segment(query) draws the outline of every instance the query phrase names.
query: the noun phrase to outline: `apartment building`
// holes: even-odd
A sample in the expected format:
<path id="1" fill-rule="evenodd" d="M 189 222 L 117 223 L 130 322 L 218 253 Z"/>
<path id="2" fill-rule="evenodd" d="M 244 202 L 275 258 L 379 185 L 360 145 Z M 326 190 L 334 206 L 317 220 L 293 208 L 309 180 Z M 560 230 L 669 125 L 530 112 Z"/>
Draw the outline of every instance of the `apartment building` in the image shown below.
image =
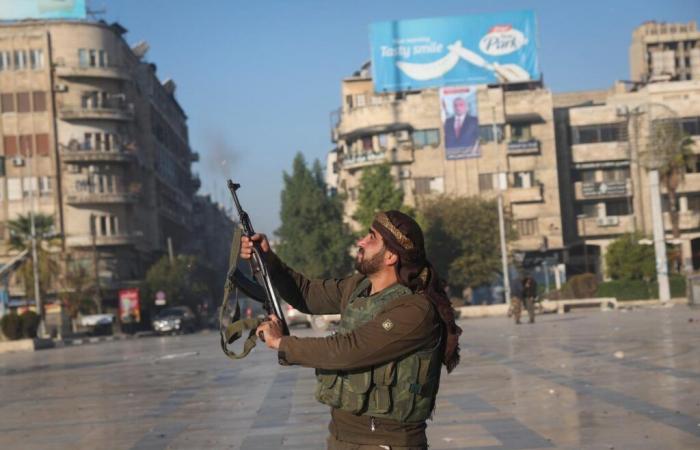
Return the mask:
<path id="1" fill-rule="evenodd" d="M 118 24 L 82 21 L 22 21 L 0 24 L 0 160 L 3 164 L 0 179 L 0 234 L 2 262 L 13 256 L 5 244 L 8 238 L 7 221 L 29 213 L 30 209 L 54 217 L 55 231 L 61 242 L 59 251 L 93 270 L 95 262 L 105 307 L 115 307 L 117 291 L 138 281 L 153 260 L 165 250 L 167 238 L 171 238 L 175 248 L 184 246 L 192 232 L 193 197 L 201 182 L 191 172 L 191 163 L 198 158 L 188 144 L 187 117 L 175 97 L 175 85 L 172 81 L 160 82 L 154 65 L 145 61 L 146 44 L 131 49 L 124 38 L 126 30 Z M 10 295 L 23 297 L 22 285 L 12 285 Z"/>
<path id="2" fill-rule="evenodd" d="M 658 152 L 649 135 L 649 123 L 659 120 L 671 120 L 694 140 L 693 153 L 700 153 L 700 81 L 693 81 L 652 83 L 642 86 L 617 83 L 608 91 L 572 93 L 554 96 L 557 138 L 561 170 L 562 197 L 571 200 L 562 202 L 562 215 L 565 245 L 568 249 L 567 260 L 574 272 L 591 271 L 606 276 L 604 258 L 608 245 L 623 233 L 637 231 L 649 237 L 652 233 L 652 222 L 648 172 L 650 156 Z M 700 270 L 700 165 L 693 159 L 677 191 L 683 265 L 687 269 Z M 662 184 L 663 221 L 668 241 L 673 241 L 669 202 Z"/>
<path id="3" fill-rule="evenodd" d="M 629 51 L 630 72 L 631 80 L 642 82 L 658 80 L 683 80 L 700 79 L 700 33 L 694 20 L 687 23 L 670 23 L 649 21 L 636 28 L 632 34 L 632 41 Z"/>
<path id="4" fill-rule="evenodd" d="M 440 101 L 437 89 L 395 93 L 375 94 L 368 63 L 350 77 L 342 80 L 342 107 L 335 113 L 332 135 L 336 147 L 329 153 L 328 185 L 347 195 L 345 218 L 354 228 L 358 226 L 352 218 L 357 206 L 360 179 L 363 169 L 376 164 L 389 163 L 397 185 L 404 191 L 404 202 L 411 206 L 419 206 L 436 195 L 497 197 L 499 185 L 503 187 L 504 204 L 518 231 L 518 239 L 509 243 L 512 250 L 525 256 L 550 257 L 554 262 L 560 261 L 564 247 L 557 170 L 552 94 L 539 83 L 512 85 L 485 85 L 477 87 L 478 116 L 480 127 L 481 157 L 469 159 L 447 160 L 445 151 Z"/>

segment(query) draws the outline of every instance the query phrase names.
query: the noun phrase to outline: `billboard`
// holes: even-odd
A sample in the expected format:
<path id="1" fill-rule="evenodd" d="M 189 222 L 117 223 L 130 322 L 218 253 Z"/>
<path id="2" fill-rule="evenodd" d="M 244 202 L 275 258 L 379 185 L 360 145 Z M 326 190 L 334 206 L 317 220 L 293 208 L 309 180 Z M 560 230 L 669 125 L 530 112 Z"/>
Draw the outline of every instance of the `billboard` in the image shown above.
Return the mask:
<path id="1" fill-rule="evenodd" d="M 376 92 L 398 91 L 457 85 L 520 82 L 540 79 L 537 51 L 537 33 L 536 20 L 533 10 L 490 14 L 373 23 L 370 27 L 372 74 Z"/>
<path id="2" fill-rule="evenodd" d="M 0 20 L 44 19 L 86 19 L 86 0 L 0 0 Z"/>
<path id="3" fill-rule="evenodd" d="M 480 157 L 478 110 L 476 94 L 476 86 L 464 86 L 460 87 L 450 87 L 440 88 L 439 97 L 441 105 L 441 113 L 446 154 L 446 159 L 450 160 Z"/>
<path id="4" fill-rule="evenodd" d="M 141 321 L 139 288 L 119 289 L 119 318 L 121 323 L 138 323 Z"/>

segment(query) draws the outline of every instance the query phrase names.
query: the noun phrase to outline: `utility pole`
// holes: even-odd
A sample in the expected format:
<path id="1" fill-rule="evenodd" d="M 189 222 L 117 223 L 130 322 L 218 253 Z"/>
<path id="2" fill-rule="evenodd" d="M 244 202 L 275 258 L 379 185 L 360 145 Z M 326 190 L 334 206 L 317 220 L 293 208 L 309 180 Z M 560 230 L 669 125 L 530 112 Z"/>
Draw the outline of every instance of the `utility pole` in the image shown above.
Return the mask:
<path id="1" fill-rule="evenodd" d="M 33 283 L 35 306 L 40 319 L 38 331 L 39 337 L 46 337 L 45 316 L 40 290 L 39 275 L 39 261 L 37 247 L 37 237 L 35 219 L 35 196 L 34 189 L 38 187 L 38 183 L 32 183 L 35 181 L 33 168 L 34 160 L 33 155 L 30 154 L 26 159 L 32 158 L 27 163 L 29 170 L 29 183 L 30 209 L 30 225 L 32 260 Z"/>
<path id="2" fill-rule="evenodd" d="M 174 261 L 174 256 L 171 237 L 167 237 L 167 245 L 168 249 L 169 261 L 171 267 Z"/>
<path id="3" fill-rule="evenodd" d="M 497 170 L 497 178 L 498 198 L 497 196 L 498 209 L 499 229 L 501 253 L 504 291 L 504 301 L 507 305 L 510 301 L 511 294 L 508 265 L 504 215 L 503 192 L 504 187 L 502 181 L 503 176 L 500 170 L 500 163 Z M 496 149 L 496 153 L 500 160 L 500 148 L 496 122 L 495 105 L 492 108 L 493 117 L 492 128 L 492 133 Z"/>
<path id="4" fill-rule="evenodd" d="M 665 238 L 660 196 L 659 179 L 659 170 L 655 168 L 649 171 L 649 178 L 654 244 L 656 259 L 657 280 L 659 288 L 659 299 L 662 304 L 667 304 L 670 300 L 670 291 Z"/>
<path id="5" fill-rule="evenodd" d="M 99 256 L 97 250 L 96 239 L 97 235 L 96 224 L 97 216 L 93 213 L 90 214 L 90 224 L 92 244 L 93 259 L 94 281 L 95 284 L 94 301 L 97 307 L 98 314 L 102 314 L 101 299 L 101 291 L 99 275 Z"/>

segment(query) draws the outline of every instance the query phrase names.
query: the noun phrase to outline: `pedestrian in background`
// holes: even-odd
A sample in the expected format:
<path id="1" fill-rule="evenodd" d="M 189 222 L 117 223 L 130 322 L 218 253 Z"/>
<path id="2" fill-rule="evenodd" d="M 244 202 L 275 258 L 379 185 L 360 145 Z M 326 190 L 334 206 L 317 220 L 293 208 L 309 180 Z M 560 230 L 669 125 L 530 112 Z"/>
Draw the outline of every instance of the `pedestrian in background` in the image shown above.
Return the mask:
<path id="1" fill-rule="evenodd" d="M 537 296 L 537 283 L 533 277 L 528 274 L 523 280 L 523 296 L 526 308 L 527 308 L 530 323 L 534 323 L 535 319 L 535 303 Z"/>
<path id="2" fill-rule="evenodd" d="M 509 317 L 512 315 L 514 318 L 516 324 L 520 324 L 520 318 L 522 309 L 523 293 L 523 279 L 519 275 L 512 281 L 511 296 L 511 305 L 509 311 Z"/>

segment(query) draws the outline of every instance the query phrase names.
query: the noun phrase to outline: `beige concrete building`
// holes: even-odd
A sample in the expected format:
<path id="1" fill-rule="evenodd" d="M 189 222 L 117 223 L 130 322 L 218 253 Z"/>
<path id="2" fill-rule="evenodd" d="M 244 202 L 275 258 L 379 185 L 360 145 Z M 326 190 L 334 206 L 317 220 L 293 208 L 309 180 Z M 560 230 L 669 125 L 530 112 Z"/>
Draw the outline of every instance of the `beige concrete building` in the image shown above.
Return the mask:
<path id="1" fill-rule="evenodd" d="M 0 246 L 4 261 L 11 256 L 5 245 L 8 237 L 6 222 L 29 213 L 33 201 L 35 212 L 54 217 L 56 231 L 61 237 L 61 251 L 93 269 L 96 255 L 100 283 L 106 306 L 115 307 L 117 289 L 137 283 L 154 258 L 165 251 L 167 238 L 171 238 L 176 249 L 183 247 L 192 231 L 193 196 L 200 186 L 199 179 L 191 174 L 191 163 L 198 158 L 188 144 L 187 117 L 174 96 L 175 85 L 172 81 L 160 82 L 153 66 L 144 60 L 147 44 L 131 49 L 123 37 L 126 30 L 119 25 L 84 21 L 22 21 L 0 24 L 0 153 L 4 167 L 0 177 Z M 21 286 L 13 286 L 12 295 L 22 296 Z"/>
<path id="2" fill-rule="evenodd" d="M 649 135 L 649 124 L 656 120 L 674 120 L 694 141 L 693 153 L 700 153 L 700 82 L 694 81 L 650 83 L 642 87 L 618 83 L 608 91 L 572 93 L 554 96 L 558 146 L 561 164 L 562 196 L 571 200 L 562 203 L 565 245 L 571 249 L 566 260 L 577 273 L 586 268 L 605 276 L 604 256 L 609 244 L 623 233 L 637 231 L 650 236 L 652 229 L 648 169 L 653 155 L 659 151 Z M 700 269 L 700 167 L 696 160 L 689 168 L 678 190 L 678 204 L 683 264 L 689 269 Z M 673 239 L 666 189 L 662 187 L 663 218 L 668 241 Z"/>
<path id="3" fill-rule="evenodd" d="M 518 239 L 509 243 L 512 250 L 534 255 L 560 258 L 564 247 L 560 208 L 552 97 L 552 93 L 538 84 L 508 86 L 480 86 L 477 93 L 478 111 L 472 113 L 479 118 L 481 157 L 472 159 L 446 160 L 438 90 L 434 89 L 404 93 L 376 94 L 366 64 L 360 71 L 342 81 L 342 106 L 335 116 L 333 139 L 336 146 L 329 156 L 328 185 L 347 195 L 345 218 L 352 226 L 358 228 L 352 217 L 357 205 L 360 178 L 364 168 L 377 164 L 390 163 L 396 183 L 404 191 L 404 202 L 411 206 L 419 205 L 436 195 L 496 197 L 500 180 L 504 188 L 505 208 L 518 230 Z M 495 123 L 497 139 L 492 135 Z"/>
<path id="4" fill-rule="evenodd" d="M 651 21 L 643 24 L 635 29 L 632 34 L 632 41 L 629 51 L 629 59 L 631 80 L 644 83 L 648 81 L 659 80 L 683 80 L 700 79 L 700 33 L 694 20 L 687 23 L 670 23 Z"/>

